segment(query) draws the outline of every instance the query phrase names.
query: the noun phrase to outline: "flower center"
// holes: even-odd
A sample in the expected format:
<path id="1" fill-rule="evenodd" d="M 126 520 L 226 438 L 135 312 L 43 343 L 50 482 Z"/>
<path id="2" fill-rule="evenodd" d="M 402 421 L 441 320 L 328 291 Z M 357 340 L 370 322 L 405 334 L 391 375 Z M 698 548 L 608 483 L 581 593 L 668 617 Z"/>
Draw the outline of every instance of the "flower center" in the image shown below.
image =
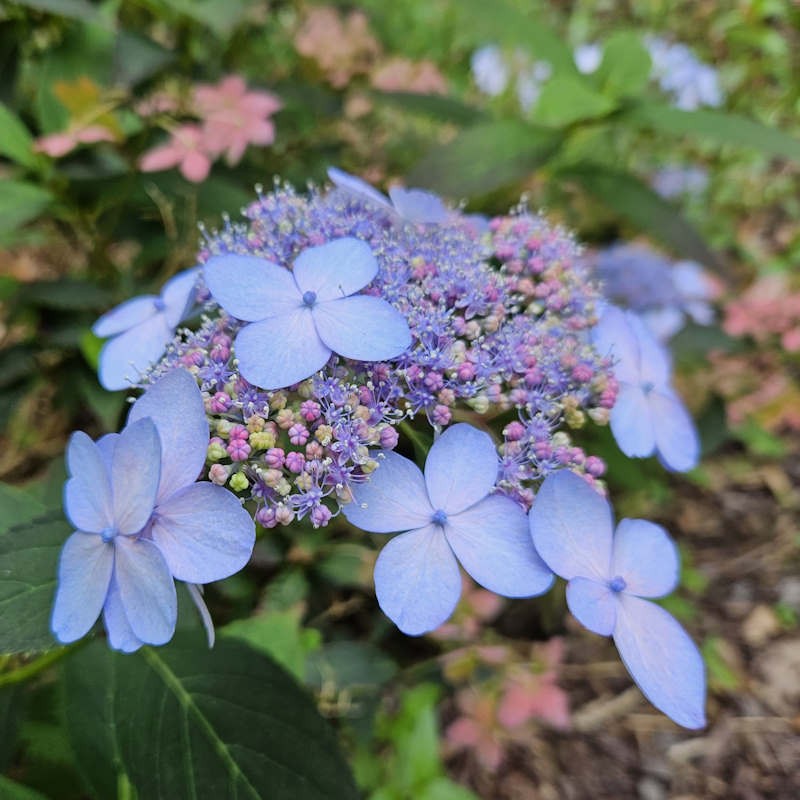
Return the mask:
<path id="1" fill-rule="evenodd" d="M 118 530 L 112 526 L 104 529 L 99 533 L 103 541 L 107 543 L 111 542 L 118 534 Z"/>
<path id="2" fill-rule="evenodd" d="M 166 306 L 165 301 L 159 297 L 153 300 L 153 306 L 157 312 L 161 312 L 165 310 Z"/>
<path id="3" fill-rule="evenodd" d="M 627 586 L 626 582 L 623 577 L 619 576 L 615 576 L 609 583 L 609 587 L 612 592 L 618 593 L 623 591 Z"/>
<path id="4" fill-rule="evenodd" d="M 302 298 L 303 304 L 307 307 L 311 308 L 315 305 L 317 298 L 316 292 L 310 290 L 303 293 Z"/>
<path id="5" fill-rule="evenodd" d="M 431 521 L 435 524 L 442 527 L 444 526 L 447 520 L 447 515 L 445 511 L 441 509 L 437 509 L 431 517 Z"/>

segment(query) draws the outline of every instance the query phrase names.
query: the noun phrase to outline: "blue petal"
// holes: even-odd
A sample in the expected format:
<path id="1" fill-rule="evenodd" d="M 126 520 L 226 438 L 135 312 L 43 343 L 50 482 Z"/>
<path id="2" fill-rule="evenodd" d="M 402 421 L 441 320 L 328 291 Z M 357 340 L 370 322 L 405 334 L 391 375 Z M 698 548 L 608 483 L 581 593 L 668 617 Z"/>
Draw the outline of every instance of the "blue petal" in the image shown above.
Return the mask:
<path id="1" fill-rule="evenodd" d="M 206 284 L 216 302 L 227 312 L 238 319 L 246 321 L 259 321 L 289 313 L 302 305 L 302 297 L 290 270 L 261 258 L 241 255 L 211 256 L 203 269 Z"/>
<path id="2" fill-rule="evenodd" d="M 112 461 L 112 488 L 115 526 L 120 534 L 129 535 L 139 532 L 151 517 L 155 504 L 161 469 L 161 446 L 157 430 L 151 419 L 145 418 L 130 424 L 122 431 L 114 449 Z"/>
<path id="3" fill-rule="evenodd" d="M 84 432 L 76 432 L 71 435 L 66 454 L 68 470 L 71 477 L 65 484 L 64 493 L 64 505 L 66 514 L 71 523 L 80 530 L 97 534 L 113 524 L 113 507 L 111 489 L 110 474 L 102 453 L 94 442 Z"/>
<path id="4" fill-rule="evenodd" d="M 616 402 L 611 411 L 610 420 L 611 430 L 621 451 L 630 457 L 646 457 L 652 455 L 655 449 L 655 441 L 654 419 L 649 396 L 639 387 L 622 384 Z"/>
<path id="5" fill-rule="evenodd" d="M 235 495 L 221 487 L 203 481 L 184 488 L 160 505 L 152 529 L 152 538 L 164 557 L 173 576 L 179 580 L 202 584 L 223 579 L 241 570 L 250 559 L 255 541 L 255 528 L 253 520 Z"/>
<path id="6" fill-rule="evenodd" d="M 399 535 L 387 543 L 377 559 L 374 576 L 377 599 L 382 610 L 407 635 L 420 635 L 436 628 L 448 619 L 457 605 L 461 592 L 461 578 L 457 562 L 439 526 L 429 525 L 423 528 Z"/>
<path id="7" fill-rule="evenodd" d="M 429 501 L 422 473 L 412 461 L 394 452 L 388 452 L 382 457 L 378 454 L 379 467 L 370 474 L 367 481 L 353 485 L 353 501 L 343 506 L 343 513 L 350 523 L 364 530 L 374 533 L 388 533 L 424 527 L 430 523 L 434 510 Z"/>
<path id="8" fill-rule="evenodd" d="M 459 561 L 472 578 L 487 589 L 507 597 L 527 597 L 542 594 L 552 586 L 554 577 L 534 549 L 525 512 L 510 498 L 498 495 L 493 495 L 485 498 L 467 510 L 451 515 L 444 527 L 446 538 Z"/>
<path id="9" fill-rule="evenodd" d="M 200 271 L 199 266 L 176 274 L 162 288 L 161 298 L 164 303 L 164 314 L 168 324 L 174 328 L 181 322 L 193 306 L 195 297 L 195 287 Z"/>
<path id="10" fill-rule="evenodd" d="M 395 209 L 399 215 L 409 222 L 427 224 L 439 224 L 445 222 L 448 217 L 448 209 L 440 198 L 434 194 L 420 189 L 407 189 L 397 186 L 389 189 L 389 196 Z"/>
<path id="11" fill-rule="evenodd" d="M 608 581 L 612 550 L 613 521 L 610 505 L 580 477 L 566 469 L 548 475 L 539 490 L 529 516 L 531 533 L 538 553 L 551 570 L 567 580 L 577 577 L 585 577 L 603 581 Z"/>
<path id="12" fill-rule="evenodd" d="M 498 458 L 496 446 L 488 434 L 464 422 L 447 428 L 435 441 L 428 454 L 425 465 L 425 480 L 431 502 L 435 509 L 442 509 L 448 514 L 460 512 L 486 497 L 495 486 L 498 470 Z"/>
<path id="13" fill-rule="evenodd" d="M 99 438 L 95 443 L 105 465 L 108 475 L 111 475 L 113 460 L 113 453 L 120 435 L 119 433 L 109 433 Z"/>
<path id="14" fill-rule="evenodd" d="M 127 653 L 133 652 L 139 649 L 143 644 L 134 633 L 125 613 L 116 579 L 112 576 L 108 594 L 103 611 L 103 620 L 108 636 L 108 642 L 113 649 Z"/>
<path id="15" fill-rule="evenodd" d="M 346 298 L 319 303 L 311 311 L 319 338 L 334 352 L 351 359 L 362 361 L 381 361 L 397 357 L 411 345 L 411 334 L 404 316 L 386 301 L 376 297 L 365 295 L 354 295 Z"/>
<path id="16" fill-rule="evenodd" d="M 96 336 L 104 338 L 124 332 L 159 313 L 156 304 L 158 298 L 153 295 L 146 295 L 131 299 L 119 305 L 102 316 L 93 324 L 92 331 Z"/>
<path id="17" fill-rule="evenodd" d="M 99 361 L 99 379 L 102 386 L 109 391 L 128 389 L 134 384 L 139 382 L 143 373 L 162 356 L 175 331 L 169 326 L 163 314 L 156 314 L 138 325 L 107 341 L 100 352 Z"/>
<path id="18" fill-rule="evenodd" d="M 624 312 L 620 309 L 612 305 L 607 304 L 598 323 L 592 330 L 591 335 L 592 343 L 599 354 L 604 357 L 611 357 L 615 360 L 614 371 L 615 375 L 620 382 L 637 385 L 641 382 L 640 373 L 640 354 L 638 341 Z"/>
<path id="19" fill-rule="evenodd" d="M 164 559 L 156 545 L 143 538 L 136 539 L 119 536 L 114 539 L 115 553 L 115 575 L 125 616 L 129 622 L 134 635 L 143 642 L 149 644 L 163 644 L 171 639 L 175 628 L 177 613 L 177 600 L 174 582 Z"/>
<path id="20" fill-rule="evenodd" d="M 247 325 L 237 335 L 234 347 L 241 375 L 251 383 L 264 389 L 273 390 L 285 388 L 309 377 L 324 367 L 331 355 L 331 349 L 323 343 L 314 325 L 311 310 L 303 308 L 283 317 Z"/>
<path id="21" fill-rule="evenodd" d="M 369 245 L 364 241 L 350 237 L 335 240 L 321 246 L 308 248 L 301 252 L 295 261 L 293 267 L 294 278 L 301 292 L 313 292 L 318 302 L 342 298 L 357 292 L 371 282 L 378 272 L 378 263 Z"/>
<path id="22" fill-rule="evenodd" d="M 156 426 L 161 444 L 161 476 L 157 498 L 159 503 L 176 491 L 194 482 L 204 467 L 209 438 L 209 429 L 201 393 L 193 377 L 185 369 L 174 369 L 148 388 L 132 407 L 128 419 L 128 424 L 144 418 L 150 418 Z"/>
<path id="23" fill-rule="evenodd" d="M 679 579 L 679 556 L 677 548 L 665 530 L 660 526 L 645 520 L 635 519 L 623 519 L 618 525 L 614 539 L 611 571 L 614 577 L 619 576 L 623 578 L 626 584 L 625 592 L 644 597 L 660 597 L 669 593 L 676 587 Z"/>
<path id="24" fill-rule="evenodd" d="M 338 188 L 369 200 L 381 206 L 392 209 L 387 197 L 377 190 L 364 180 L 334 167 L 330 167 L 327 171 L 329 179 Z"/>
<path id="25" fill-rule="evenodd" d="M 614 639 L 622 659 L 633 679 L 650 702 L 678 724 L 691 729 L 702 728 L 706 723 L 704 710 L 706 688 L 704 663 L 700 652 L 678 622 L 657 604 L 622 593 L 619 598 Z"/>
<path id="26" fill-rule="evenodd" d="M 72 534 L 65 543 L 61 553 L 58 572 L 58 583 L 51 621 L 51 629 L 58 640 L 63 643 L 75 641 L 87 633 L 97 619 L 103 607 L 110 583 L 114 561 L 113 546 L 104 542 L 100 536 L 78 532 Z"/>
<path id="27" fill-rule="evenodd" d="M 616 621 L 616 612 L 617 600 L 607 584 L 593 579 L 577 577 L 568 582 L 566 590 L 567 603 L 570 611 L 582 625 L 593 632 L 607 637 L 613 633 Z"/>
<path id="28" fill-rule="evenodd" d="M 679 398 L 672 392 L 654 392 L 649 397 L 651 412 L 655 421 L 655 442 L 659 458 L 665 466 L 672 470 L 682 472 L 690 470 L 697 466 L 700 452 L 700 443 L 693 421 Z"/>
<path id="29" fill-rule="evenodd" d="M 670 354 L 666 347 L 659 342 L 641 319 L 635 313 L 628 311 L 626 315 L 629 324 L 634 332 L 638 343 L 640 355 L 640 380 L 657 388 L 665 386 L 669 384 L 672 369 Z"/>

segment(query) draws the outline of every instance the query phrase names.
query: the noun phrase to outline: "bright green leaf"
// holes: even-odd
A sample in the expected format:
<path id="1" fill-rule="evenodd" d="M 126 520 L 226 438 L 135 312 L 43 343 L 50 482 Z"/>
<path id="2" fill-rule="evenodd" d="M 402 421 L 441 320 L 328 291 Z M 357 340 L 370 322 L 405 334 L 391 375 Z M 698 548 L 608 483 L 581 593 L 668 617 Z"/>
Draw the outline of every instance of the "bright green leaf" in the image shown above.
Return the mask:
<path id="1" fill-rule="evenodd" d="M 50 649 L 55 643 L 49 628 L 50 614 L 55 590 L 58 559 L 62 545 L 71 532 L 71 528 L 59 510 L 10 528 L 0 533 L 0 653 L 13 653 Z M 36 508 L 37 502 L 27 497 L 19 502 L 28 509 Z"/>
<path id="2" fill-rule="evenodd" d="M 555 76 L 543 86 L 533 114 L 536 121 L 544 125 L 561 128 L 580 121 L 594 119 L 605 116 L 615 109 L 615 103 L 610 98 L 594 90 L 584 79 L 570 76 Z"/>
<path id="3" fill-rule="evenodd" d="M 513 120 L 506 120 L 479 124 L 464 131 L 448 144 L 434 147 L 414 168 L 409 177 L 409 184 L 428 187 L 452 197 L 480 196 L 522 180 L 543 163 L 558 149 L 562 138 L 558 133 Z"/>
<path id="4" fill-rule="evenodd" d="M 243 644 L 224 637 L 210 650 L 196 637 L 178 635 L 168 646 L 156 649 L 147 647 L 133 655 L 114 653 L 100 640 L 76 652 L 65 664 L 66 719 L 79 764 L 86 770 L 99 797 L 114 797 L 116 787 L 109 793 L 112 771 L 125 774 L 141 799 L 179 800 L 206 797 L 216 800 L 354 800 L 359 796 L 329 725 L 319 715 L 311 698 L 274 661 Z"/>
<path id="5" fill-rule="evenodd" d="M 0 775 L 0 796 L 5 800 L 48 800 L 45 796 L 30 788 L 14 781 L 4 776 Z"/>
<path id="6" fill-rule="evenodd" d="M 613 97 L 628 97 L 641 93 L 648 84 L 651 67 L 651 59 L 639 35 L 630 31 L 619 31 L 612 34 L 605 44 L 602 61 L 596 75 L 602 86 L 604 91 Z"/>
<path id="7" fill-rule="evenodd" d="M 746 117 L 719 111 L 704 109 L 693 111 L 686 111 L 653 103 L 635 105 L 625 112 L 624 119 L 630 124 L 651 130 L 676 136 L 696 136 L 725 145 L 752 148 L 767 155 L 800 160 L 800 140 L 780 130 L 762 124 Z"/>
<path id="8" fill-rule="evenodd" d="M 36 157 L 33 151 L 33 138 L 24 124 L 6 105 L 0 103 L 0 155 L 4 156 L 17 163 L 27 167 L 33 166 L 36 162 Z"/>
<path id="9" fill-rule="evenodd" d="M 53 198 L 50 192 L 34 184 L 13 180 L 0 180 L 0 235 L 12 232 L 26 223 L 34 219 L 52 202 Z"/>

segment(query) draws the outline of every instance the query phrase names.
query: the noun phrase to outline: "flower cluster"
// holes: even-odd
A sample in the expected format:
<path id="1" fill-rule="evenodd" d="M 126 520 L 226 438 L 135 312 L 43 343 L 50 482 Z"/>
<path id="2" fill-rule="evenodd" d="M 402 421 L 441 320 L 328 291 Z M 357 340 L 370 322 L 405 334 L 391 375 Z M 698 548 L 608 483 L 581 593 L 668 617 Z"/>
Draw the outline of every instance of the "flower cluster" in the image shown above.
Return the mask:
<path id="1" fill-rule="evenodd" d="M 126 650 L 128 638 L 108 619 L 119 611 L 113 588 L 119 583 L 124 618 L 132 625 L 132 644 L 166 641 L 174 625 L 174 606 L 165 588 L 171 577 L 198 584 L 228 574 L 253 540 L 232 512 L 244 514 L 227 485 L 264 529 L 307 518 L 314 527 L 324 527 L 340 512 L 355 526 L 376 534 L 397 533 L 382 549 L 375 567 L 376 594 L 382 610 L 410 636 L 435 631 L 453 614 L 462 590 L 461 567 L 484 588 L 510 598 L 544 594 L 559 574 L 582 592 L 571 609 L 591 630 L 613 635 L 630 672 L 654 704 L 688 727 L 702 725 L 703 673 L 695 648 L 672 618 L 638 597 L 658 596 L 672 589 L 678 565 L 666 533 L 642 521 L 621 525 L 615 540 L 599 527 L 611 513 L 596 481 L 606 467 L 572 444 L 566 429 L 609 420 L 623 450 L 639 457 L 656 450 L 668 467 L 688 470 L 697 459 L 696 435 L 669 381 L 669 361 L 638 320 L 612 308 L 597 322 L 600 292 L 572 237 L 524 209 L 490 220 L 466 216 L 427 192 L 392 187 L 387 197 L 353 176 L 333 170 L 334 188 L 301 194 L 280 185 L 247 208 L 246 220 L 206 236 L 198 267 L 174 278 L 161 296 L 135 299 L 104 315 L 95 330 L 113 336 L 101 355 L 101 370 L 146 387 L 110 464 L 109 510 L 80 517 L 103 468 L 105 447 L 69 458 L 76 492 L 67 493 L 67 512 L 81 530 L 96 537 L 90 550 L 66 545 L 53 627 L 63 642 L 83 634 L 103 607 L 112 645 Z M 152 464 L 160 462 L 162 476 L 177 469 L 168 444 L 177 437 L 188 454 L 177 484 L 153 498 Z M 92 603 L 78 615 L 81 558 L 92 563 Z M 397 450 L 404 433 L 414 447 L 428 450 L 423 470 Z M 654 643 L 653 626 L 671 658 L 656 661 L 638 651 Z M 502 445 L 470 423 L 500 418 Z M 197 330 L 175 329 L 195 303 L 202 309 Z M 200 457 L 208 482 L 185 487 L 199 472 Z M 167 351 L 150 368 L 156 344 Z M 130 594 L 138 580 L 150 596 Z M 641 543 L 631 541 L 632 529 L 644 531 Z M 84 480 L 78 456 L 92 468 Z M 140 545 L 134 559 L 129 542 Z"/>
<path id="2" fill-rule="evenodd" d="M 207 178 L 213 161 L 223 155 L 229 165 L 237 165 L 249 145 L 269 146 L 275 139 L 275 129 L 270 117 L 281 108 L 281 101 L 274 95 L 264 91 L 249 90 L 243 78 L 237 75 L 228 75 L 216 85 L 198 84 L 193 89 L 190 111 L 200 122 L 184 123 L 173 129 L 167 142 L 148 151 L 140 158 L 139 167 L 144 172 L 160 171 L 177 167 L 188 181 L 199 183 Z M 174 110 L 170 102 L 154 103 L 151 111 Z"/>

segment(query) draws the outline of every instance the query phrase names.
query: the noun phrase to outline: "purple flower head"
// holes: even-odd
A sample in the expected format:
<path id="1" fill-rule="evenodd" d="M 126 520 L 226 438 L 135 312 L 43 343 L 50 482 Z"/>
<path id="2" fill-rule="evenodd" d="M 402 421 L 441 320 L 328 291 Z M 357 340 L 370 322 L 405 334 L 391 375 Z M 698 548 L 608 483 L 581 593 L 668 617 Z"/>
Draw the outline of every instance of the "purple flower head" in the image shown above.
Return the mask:
<path id="1" fill-rule="evenodd" d="M 399 356 L 411 343 L 410 331 L 404 317 L 384 299 L 356 293 L 374 279 L 378 271 L 378 264 L 368 244 L 351 236 L 301 251 L 291 271 L 264 259 L 233 254 L 212 257 L 204 267 L 205 279 L 214 298 L 228 313 L 251 324 L 244 326 L 237 335 L 234 345 L 242 377 L 267 390 L 288 387 L 312 375 L 324 367 L 333 353 L 358 361 L 379 361 Z"/>
<path id="2" fill-rule="evenodd" d="M 436 440 L 427 457 L 424 475 L 413 462 L 393 452 L 387 453 L 380 466 L 365 483 L 353 489 L 354 501 L 342 508 L 349 522 L 372 533 L 406 532 L 392 539 L 381 551 L 375 567 L 375 587 L 380 606 L 405 634 L 418 635 L 433 630 L 449 618 L 462 592 L 458 562 L 480 585 L 507 597 L 525 597 L 544 593 L 554 578 L 534 550 L 527 531 L 525 513 L 511 498 L 492 493 L 499 469 L 496 449 L 489 435 L 463 423 L 450 427 Z"/>
<path id="3" fill-rule="evenodd" d="M 337 188 L 358 196 L 392 212 L 408 222 L 426 224 L 441 224 L 449 217 L 447 208 L 439 197 L 432 193 L 419 189 L 406 189 L 399 186 L 390 187 L 388 198 L 362 179 L 333 167 L 328 169 L 328 177 Z"/>
<path id="4" fill-rule="evenodd" d="M 704 726 L 705 674 L 703 660 L 695 645 L 675 619 L 659 606 L 642 598 L 658 598 L 671 592 L 678 583 L 679 566 L 677 549 L 661 526 L 642 520 L 623 519 L 614 533 L 611 507 L 608 503 L 577 475 L 565 470 L 548 476 L 539 491 L 530 515 L 530 529 L 535 547 L 546 564 L 558 575 L 567 580 L 567 603 L 574 616 L 591 631 L 605 636 L 612 635 L 625 666 L 646 697 L 658 708 L 682 726 L 695 729 Z"/>
<path id="5" fill-rule="evenodd" d="M 219 580 L 239 571 L 250 558 L 255 538 L 253 522 L 234 495 L 216 484 L 194 482 L 204 465 L 208 439 L 208 426 L 199 389 L 187 371 L 177 369 L 158 381 L 133 405 L 125 429 L 119 434 L 108 434 L 95 443 L 83 432 L 73 434 L 66 452 L 69 477 L 64 490 L 65 512 L 76 529 L 66 542 L 61 555 L 51 627 L 59 642 L 72 642 L 86 634 L 102 611 L 111 647 L 129 653 L 144 644 L 164 644 L 174 633 L 177 609 L 174 578 L 194 585 Z"/>
<path id="6" fill-rule="evenodd" d="M 105 314 L 96 321 L 92 329 L 95 335 L 101 337 L 111 337 L 102 348 L 99 360 L 99 379 L 104 388 L 111 391 L 129 388 L 164 352 L 174 333 L 177 326 L 185 317 L 193 305 L 196 279 L 200 268 L 194 268 L 180 273 L 167 282 L 159 296 L 148 295 L 128 300 Z"/>
<path id="7" fill-rule="evenodd" d="M 671 385 L 671 365 L 668 353 L 635 314 L 609 306 L 591 335 L 598 353 L 616 358 L 615 375 L 619 384 L 619 393 L 610 416 L 611 429 L 621 450 L 630 457 L 646 457 L 655 453 L 667 468 L 677 471 L 686 471 L 695 468 L 699 457 L 699 441 L 691 418 Z"/>

